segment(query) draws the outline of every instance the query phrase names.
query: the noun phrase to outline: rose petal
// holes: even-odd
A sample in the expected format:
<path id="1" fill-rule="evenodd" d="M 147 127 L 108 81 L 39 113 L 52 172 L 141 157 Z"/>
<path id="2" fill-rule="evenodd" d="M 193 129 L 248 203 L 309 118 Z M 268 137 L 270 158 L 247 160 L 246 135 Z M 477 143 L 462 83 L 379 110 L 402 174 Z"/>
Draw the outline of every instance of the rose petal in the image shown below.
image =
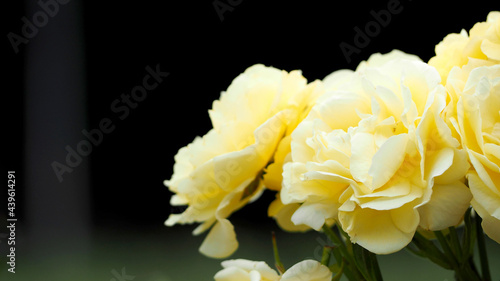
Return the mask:
<path id="1" fill-rule="evenodd" d="M 306 225 L 318 231 L 321 229 L 327 219 L 334 218 L 336 217 L 337 211 L 338 206 L 333 202 L 323 202 L 311 203 L 307 202 L 303 204 L 296 210 L 291 219 L 295 225 Z"/>
<path id="2" fill-rule="evenodd" d="M 418 208 L 420 215 L 420 226 L 427 230 L 436 231 L 445 229 L 449 227 L 458 225 L 461 221 L 466 211 L 469 207 L 472 196 L 466 185 L 459 181 L 458 181 L 453 184 L 443 185 L 434 185 L 430 201 L 426 204 Z"/>
<path id="3" fill-rule="evenodd" d="M 402 231 L 395 223 L 392 217 L 391 211 L 379 211 L 367 208 L 363 210 L 359 208 L 352 212 L 339 212 L 339 219 L 343 228 L 349 235 L 352 242 L 360 245 L 370 251 L 376 254 L 388 254 L 396 252 L 402 249 L 410 242 L 413 237 L 414 232 Z M 412 215 L 411 220 L 418 220 L 418 213 L 411 212 Z M 396 213 L 396 220 L 400 221 L 398 217 Z"/>
<path id="4" fill-rule="evenodd" d="M 406 143 L 408 142 L 408 138 L 407 134 L 401 134 L 390 137 L 377 151 L 374 155 L 372 161 L 368 174 L 372 177 L 372 188 L 377 189 L 389 181 L 404 161 L 406 154 Z"/>
<path id="5" fill-rule="evenodd" d="M 223 258 L 228 256 L 234 252 L 238 247 L 238 243 L 236 239 L 236 234 L 235 234 L 233 225 L 226 219 L 220 219 L 212 228 L 201 245 L 199 249 L 200 252 L 208 256 L 218 258 Z"/>
<path id="6" fill-rule="evenodd" d="M 250 277 L 248 272 L 247 272 L 242 269 L 235 267 L 231 267 L 223 269 L 221 271 L 217 272 L 215 276 L 214 277 L 215 281 L 232 281 L 236 280 L 243 281 L 251 281 Z"/>
<path id="7" fill-rule="evenodd" d="M 282 277 L 280 281 L 300 281 L 304 280 L 313 281 L 331 281 L 332 277 L 332 272 L 328 268 L 317 261 L 313 260 L 304 260 L 294 265 L 285 272 Z"/>
<path id="8" fill-rule="evenodd" d="M 278 225 L 283 229 L 287 231 L 297 232 L 301 232 L 305 231 L 310 230 L 309 226 L 303 224 L 297 225 L 292 222 L 292 216 L 295 212 L 301 205 L 297 203 L 293 203 L 285 205 L 281 202 L 279 193 L 277 194 L 277 198 L 271 203 L 268 209 L 268 216 L 275 218 Z"/>

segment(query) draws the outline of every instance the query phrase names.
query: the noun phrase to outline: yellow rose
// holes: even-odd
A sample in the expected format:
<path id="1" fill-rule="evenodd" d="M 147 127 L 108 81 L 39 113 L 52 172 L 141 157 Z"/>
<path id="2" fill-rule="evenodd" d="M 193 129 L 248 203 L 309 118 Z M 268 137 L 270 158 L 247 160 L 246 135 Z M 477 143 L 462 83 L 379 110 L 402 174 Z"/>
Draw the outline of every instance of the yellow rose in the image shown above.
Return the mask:
<path id="1" fill-rule="evenodd" d="M 308 225 L 318 231 L 326 223 L 337 220 L 352 241 L 377 254 L 388 254 L 399 250 L 409 244 L 418 226 L 430 230 L 439 230 L 459 224 L 470 203 L 471 193 L 462 181 L 469 167 L 466 153 L 462 150 L 442 117 L 446 104 L 446 92 L 435 69 L 415 58 L 387 60 L 378 58 L 367 63 L 355 72 L 344 71 L 334 73 L 324 81 L 326 92 L 303 121 L 292 134 L 291 149 L 291 162 L 284 164 L 282 198 L 283 204 L 302 203 L 292 216 L 293 223 Z M 340 76 L 343 81 L 336 81 Z"/>
<path id="2" fill-rule="evenodd" d="M 435 48 L 436 56 L 430 59 L 429 64 L 437 69 L 441 76 L 443 84 L 446 82 L 448 74 L 454 66 L 462 67 L 468 63 L 470 58 L 484 60 L 495 63 L 500 63 L 500 12 L 495 11 L 488 14 L 486 22 L 476 23 L 473 28 L 469 31 L 469 36 L 464 29 L 460 34 L 453 33 L 446 36 Z"/>
<path id="3" fill-rule="evenodd" d="M 332 273 L 328 268 L 317 261 L 313 260 L 307 260 L 299 262 L 284 272 L 282 276 L 280 276 L 264 262 L 258 262 L 241 259 L 236 260 L 229 260 L 222 262 L 223 270 L 219 271 L 213 278 L 217 281 L 288 281 L 300 281 L 304 280 L 325 281 L 331 281 L 332 277 Z"/>
<path id="4" fill-rule="evenodd" d="M 287 133 L 289 125 L 293 125 L 317 93 L 315 89 L 319 82 L 309 84 L 299 71 L 287 72 L 261 65 L 254 65 L 238 76 L 221 96 L 220 100 L 213 102 L 213 109 L 209 111 L 213 127 L 205 136 L 196 138 L 191 144 L 180 149 L 175 158 L 174 172 L 170 180 L 164 182 L 174 194 L 171 199 L 171 205 L 187 205 L 187 209 L 182 214 L 171 214 L 166 222 L 167 227 L 177 224 L 203 223 L 192 232 L 196 235 L 212 228 L 199 249 L 203 254 L 213 257 L 225 257 L 233 253 L 238 246 L 233 226 L 228 219 L 231 214 L 259 196 L 263 190 L 262 177 L 265 167 L 273 160 L 273 156 L 282 139 Z"/>
<path id="5" fill-rule="evenodd" d="M 276 152 L 273 163 L 266 169 L 266 173 L 264 177 L 264 183 L 266 187 L 273 190 L 280 191 L 281 189 L 283 178 L 282 176 L 284 164 L 291 160 L 291 149 L 290 145 L 291 139 L 291 134 L 298 124 L 308 115 L 310 108 L 307 108 L 297 120 L 299 122 L 290 126 L 287 134 L 283 139 Z M 302 232 L 312 230 L 308 225 L 302 224 L 295 225 L 291 220 L 291 215 L 300 207 L 299 203 L 282 204 L 280 193 L 276 193 L 276 199 L 270 205 L 268 211 L 269 216 L 275 218 L 278 225 L 284 230 L 294 232 Z M 394 59 L 403 59 L 420 60 L 417 56 L 405 53 L 399 50 L 394 50 L 389 53 L 383 55 L 379 53 L 374 54 L 366 61 L 362 61 L 357 68 L 359 70 L 370 65 L 379 65 Z M 350 76 L 353 71 L 344 69 L 335 72 L 328 76 L 324 81 L 327 85 L 328 91 L 333 91 L 342 85 Z M 322 95 L 314 95 L 318 97 L 316 103 L 321 101 Z M 325 92 L 325 87 L 319 87 L 318 91 Z"/>
<path id="6" fill-rule="evenodd" d="M 467 151 L 473 168 L 467 175 L 470 189 L 473 195 L 472 206 L 483 219 L 483 228 L 486 234 L 500 244 L 500 65 L 471 68 L 453 69 L 448 80 L 449 88 L 454 89 L 458 99 L 456 120 L 452 117 L 453 122 L 457 126 L 462 140 L 462 144 Z M 466 80 L 462 80 L 465 76 Z"/>

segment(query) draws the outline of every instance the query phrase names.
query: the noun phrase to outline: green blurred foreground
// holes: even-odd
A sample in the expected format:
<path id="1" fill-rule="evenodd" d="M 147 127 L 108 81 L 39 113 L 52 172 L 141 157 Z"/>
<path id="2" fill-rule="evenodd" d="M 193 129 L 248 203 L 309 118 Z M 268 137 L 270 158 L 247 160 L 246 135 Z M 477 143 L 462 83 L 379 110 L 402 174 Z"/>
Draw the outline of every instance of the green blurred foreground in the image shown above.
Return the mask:
<path id="1" fill-rule="evenodd" d="M 198 253 L 197 249 L 205 236 L 193 237 L 190 233 L 195 226 L 180 226 L 169 228 L 161 226 L 153 228 L 139 228 L 128 230 L 121 227 L 94 233 L 91 246 L 85 256 L 77 256 L 63 249 L 55 249 L 42 255 L 35 256 L 28 253 L 17 253 L 15 274 L 7 272 L 5 252 L 6 243 L 0 244 L 2 250 L 0 280 L 24 280 L 77 281 L 81 280 L 124 281 L 183 281 L 212 280 L 215 273 L 221 269 L 219 260 L 207 258 Z M 321 248 L 326 240 L 324 235 L 313 231 L 305 233 L 286 233 L 276 228 L 273 224 L 253 225 L 247 222 L 241 221 L 235 223 L 240 246 L 236 253 L 230 258 L 242 258 L 254 260 L 264 260 L 273 268 L 273 256 L 270 231 L 276 231 L 281 258 L 286 268 L 302 260 L 309 258 L 320 259 Z M 405 251 L 385 256 L 378 256 L 384 280 L 420 280 L 454 280 L 453 272 L 443 270 L 430 262 L 414 256 Z M 500 246 L 487 238 L 487 246 L 493 279 L 497 281 L 500 277 Z"/>

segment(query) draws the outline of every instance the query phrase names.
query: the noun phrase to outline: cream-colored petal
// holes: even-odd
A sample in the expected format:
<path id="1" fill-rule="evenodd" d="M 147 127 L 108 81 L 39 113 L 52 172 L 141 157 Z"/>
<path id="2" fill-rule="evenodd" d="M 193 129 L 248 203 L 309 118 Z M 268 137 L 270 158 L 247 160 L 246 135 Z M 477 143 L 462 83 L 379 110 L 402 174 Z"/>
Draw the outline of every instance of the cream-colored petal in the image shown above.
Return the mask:
<path id="1" fill-rule="evenodd" d="M 384 197 L 394 197 L 405 196 L 409 194 L 410 194 L 412 185 L 411 186 L 410 180 L 409 180 L 405 178 L 404 179 L 400 179 L 396 181 L 393 181 L 386 185 L 381 188 L 378 189 L 372 193 L 363 194 L 356 197 L 360 198 Z"/>
<path id="2" fill-rule="evenodd" d="M 459 122 L 460 132 L 461 130 L 463 139 L 462 138 L 463 145 L 472 150 L 479 152 L 483 152 L 483 142 L 481 134 L 481 116 L 478 104 L 475 97 L 464 95 L 462 95 L 459 100 L 457 104 L 457 118 Z"/>
<path id="3" fill-rule="evenodd" d="M 409 233 L 400 229 L 394 222 L 390 211 L 379 211 L 367 208 L 363 210 L 359 208 L 352 212 L 339 212 L 339 217 L 343 230 L 348 233 L 353 243 L 356 243 L 370 251 L 376 254 L 388 254 L 396 252 L 402 249 L 410 242 L 413 237 L 414 232 Z"/>
<path id="4" fill-rule="evenodd" d="M 236 236 L 233 225 L 226 219 L 220 219 L 212 228 L 200 247 L 199 250 L 201 253 L 210 257 L 219 258 L 223 258 L 228 256 L 232 254 L 238 247 L 238 241 L 236 240 Z"/>
<path id="5" fill-rule="evenodd" d="M 375 97 L 379 103 L 384 109 L 390 117 L 396 117 L 401 115 L 403 111 L 404 107 L 403 101 L 401 96 L 399 96 L 399 91 L 396 92 L 388 88 L 381 86 L 377 86 L 375 90 L 377 95 Z M 394 89 L 398 86 L 393 86 Z M 391 81 L 395 84 L 395 81 Z"/>
<path id="6" fill-rule="evenodd" d="M 404 103 L 404 108 L 403 112 L 401 116 L 401 119 L 404 125 L 409 131 L 413 131 L 415 128 L 415 122 L 418 116 L 418 111 L 413 99 L 411 91 L 402 81 L 401 84 L 401 91 Z M 403 78 L 400 79 L 403 80 Z"/>
<path id="7" fill-rule="evenodd" d="M 303 163 L 293 162 L 285 164 L 283 176 L 284 178 L 283 183 L 283 187 L 280 193 L 282 202 L 285 204 L 300 202 L 304 202 L 309 196 L 326 195 L 330 194 L 331 184 L 325 181 L 313 180 L 309 180 L 303 175 L 308 172 L 305 165 Z"/>
<path id="8" fill-rule="evenodd" d="M 283 170 L 283 166 L 291 151 L 291 134 L 282 139 L 274 155 L 274 162 L 267 166 L 266 171 L 263 178 L 266 188 L 277 191 L 280 191 L 281 189 L 283 177 L 282 176 Z"/>
<path id="9" fill-rule="evenodd" d="M 376 189 L 387 183 L 394 175 L 404 161 L 406 154 L 406 145 L 408 141 L 408 137 L 407 134 L 401 134 L 390 137 L 377 151 L 374 155 L 372 161 L 368 174 L 372 177 L 372 188 Z"/>
<path id="10" fill-rule="evenodd" d="M 295 232 L 303 232 L 312 229 L 308 226 L 303 224 L 295 225 L 292 221 L 292 216 L 295 212 L 301 205 L 297 203 L 292 203 L 285 206 L 281 201 L 280 196 L 281 195 L 277 194 L 277 198 L 270 204 L 268 211 L 268 216 L 273 217 L 276 221 L 279 227 L 286 231 Z"/>
<path id="11" fill-rule="evenodd" d="M 327 219 L 336 218 L 337 210 L 338 207 L 332 202 L 322 202 L 312 203 L 306 202 L 299 207 L 294 213 L 291 219 L 294 224 L 299 225 L 306 225 L 318 231 L 320 230 L 325 223 Z"/>
<path id="12" fill-rule="evenodd" d="M 216 218 L 213 218 L 206 221 L 201 224 L 196 228 L 193 231 L 193 235 L 198 235 L 206 231 L 207 230 L 217 221 Z"/>
<path id="13" fill-rule="evenodd" d="M 259 277 L 255 280 L 272 281 L 279 280 L 279 276 L 278 276 L 277 272 L 270 267 L 265 262 L 259 261 L 254 261 L 243 259 L 235 259 L 231 260 L 226 260 L 221 263 L 224 269 L 232 268 L 241 270 L 247 273 L 248 278 L 254 278 Z M 247 279 L 252 281 L 254 279 Z"/>
<path id="14" fill-rule="evenodd" d="M 262 276 L 261 275 L 258 271 L 253 270 L 251 271 L 250 272 L 250 281 L 260 281 L 262 280 Z"/>
<path id="15" fill-rule="evenodd" d="M 356 126 L 360 120 L 357 112 L 369 112 L 370 108 L 370 104 L 366 97 L 353 92 L 340 92 L 321 103 L 315 106 L 321 117 L 331 128 L 345 130 L 346 132 L 349 127 Z"/>
<path id="16" fill-rule="evenodd" d="M 181 218 L 183 216 L 180 214 L 171 214 L 165 222 L 164 224 L 167 226 L 172 226 L 176 224 Z"/>
<path id="17" fill-rule="evenodd" d="M 458 225 L 461 221 L 466 211 L 469 207 L 472 196 L 469 189 L 466 185 L 459 181 L 454 182 L 456 183 L 445 185 L 434 185 L 430 201 L 426 204 L 418 208 L 420 215 L 420 226 L 427 230 L 436 231 L 445 229 L 449 227 Z"/>
<path id="18" fill-rule="evenodd" d="M 472 201 L 472 205 L 474 209 L 481 217 L 483 221 L 482 222 L 483 231 L 492 239 L 498 243 L 500 243 L 500 219 L 497 217 L 495 217 L 488 213 L 477 201 L 473 199 Z"/>
<path id="19" fill-rule="evenodd" d="M 255 144 L 247 147 L 242 150 L 221 155 L 214 158 L 214 176 L 218 186 L 225 190 L 232 190 L 235 186 L 239 186 L 243 181 L 256 176 L 259 171 L 263 169 L 265 165 L 269 162 L 273 155 L 279 142 L 282 138 L 286 129 L 285 111 L 278 114 L 271 118 L 255 130 Z"/>
<path id="20" fill-rule="evenodd" d="M 418 211 L 415 209 L 414 204 L 409 203 L 399 208 L 396 208 L 390 211 L 392 220 L 398 229 L 405 233 L 414 233 L 418 226 L 420 217 Z"/>
<path id="21" fill-rule="evenodd" d="M 304 260 L 294 265 L 285 272 L 281 277 L 281 281 L 301 281 L 305 280 L 310 281 L 331 281 L 332 277 L 332 272 L 328 268 L 317 261 L 313 260 Z"/>
<path id="22" fill-rule="evenodd" d="M 496 43 L 493 42 L 487 39 L 486 39 L 482 42 L 481 47 L 481 51 L 490 59 L 500 61 L 500 44 Z"/>
<path id="23" fill-rule="evenodd" d="M 171 205 L 174 206 L 187 205 L 189 202 L 189 200 L 183 196 L 177 194 L 173 194 L 175 195 L 172 195 L 170 202 Z"/>
<path id="24" fill-rule="evenodd" d="M 216 273 L 214 277 L 215 281 L 236 281 L 234 280 L 243 281 L 251 281 L 249 273 L 240 268 L 234 267 L 229 267 L 223 269 Z"/>
<path id="25" fill-rule="evenodd" d="M 369 208 L 377 210 L 390 210 L 399 208 L 408 203 L 422 196 L 422 189 L 416 186 L 411 186 L 408 194 L 400 196 L 396 196 L 395 194 L 391 194 L 391 196 L 371 197 L 364 197 L 358 196 L 357 201 L 358 205 L 364 208 Z M 409 185 L 409 182 L 402 181 L 396 185 L 398 185 L 397 189 L 398 188 L 405 189 L 409 187 L 399 185 Z"/>
<path id="26" fill-rule="evenodd" d="M 500 168 L 490 161 L 483 155 L 469 150 L 469 158 L 471 163 L 474 168 L 475 172 L 484 186 L 488 188 L 487 192 L 492 196 L 500 198 Z M 479 180 L 478 183 L 478 187 L 482 189 L 483 185 L 479 185 Z M 471 187 L 470 183 L 468 187 Z"/>
<path id="27" fill-rule="evenodd" d="M 473 196 L 475 203 L 476 209 L 479 206 L 488 214 L 500 220 L 500 197 L 495 194 L 491 190 L 483 181 L 476 172 L 472 171 L 468 175 L 468 177 L 470 190 Z"/>
<path id="28" fill-rule="evenodd" d="M 447 170 L 448 170 L 453 163 L 454 154 L 454 150 L 451 148 L 444 148 L 430 155 L 426 158 L 424 176 L 424 178 L 430 181 L 432 180 L 429 184 L 433 184 L 433 181 L 434 178 L 443 174 Z"/>
<path id="29" fill-rule="evenodd" d="M 466 174 L 470 167 L 466 150 L 459 150 L 455 149 L 454 152 L 453 161 L 451 165 L 445 172 L 438 176 L 434 178 L 434 184 L 449 184 L 463 179 L 465 174 Z"/>
<path id="30" fill-rule="evenodd" d="M 366 133 L 358 133 L 353 136 L 351 140 L 351 163 L 350 168 L 352 176 L 355 180 L 360 182 L 364 182 L 369 180 L 369 172 L 371 165 L 372 159 L 376 152 L 376 149 L 373 135 Z"/>
<path id="31" fill-rule="evenodd" d="M 408 54 L 396 49 L 395 49 L 390 52 L 385 54 L 377 53 L 372 54 L 367 61 L 362 61 L 358 66 L 356 70 L 356 71 L 360 71 L 367 68 L 368 67 L 380 67 L 393 60 L 404 59 L 408 60 L 421 61 L 421 60 L 418 56 L 410 54 Z"/>
<path id="32" fill-rule="evenodd" d="M 342 89 L 342 86 L 348 83 L 352 78 L 354 74 L 354 71 L 346 69 L 343 69 L 335 71 L 324 78 L 323 81 L 324 87 L 326 92 L 330 92 Z M 325 94 L 327 95 L 321 97 L 321 99 L 328 96 L 328 94 Z"/>

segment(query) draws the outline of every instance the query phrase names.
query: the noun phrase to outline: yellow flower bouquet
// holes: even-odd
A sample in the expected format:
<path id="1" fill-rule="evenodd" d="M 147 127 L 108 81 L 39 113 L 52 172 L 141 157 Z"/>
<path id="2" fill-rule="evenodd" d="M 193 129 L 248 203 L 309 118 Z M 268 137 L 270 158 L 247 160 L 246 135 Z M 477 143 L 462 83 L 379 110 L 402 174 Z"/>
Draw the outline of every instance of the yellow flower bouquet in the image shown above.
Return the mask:
<path id="1" fill-rule="evenodd" d="M 339 280 L 343 275 L 350 280 L 383 280 L 376 257 L 405 249 L 455 273 L 456 280 L 491 280 L 483 232 L 500 244 L 500 12 L 490 12 L 485 22 L 478 23 L 468 32 L 447 35 L 435 48 L 436 54 L 427 64 L 416 56 L 397 50 L 384 54 L 374 54 L 354 70 L 338 70 L 321 80 L 308 82 L 297 69 L 290 72 L 258 64 L 250 67 L 235 79 L 209 112 L 213 127 L 206 135 L 181 148 L 175 157 L 174 174 L 164 183 L 174 193 L 170 205 L 187 207 L 182 213 L 170 215 L 165 225 L 200 223 L 192 234 L 208 232 L 199 251 L 210 258 L 227 258 L 239 247 L 235 231 L 229 219 L 231 214 L 257 199 L 267 189 L 276 192 L 276 200 L 269 205 L 268 212 L 282 229 L 289 231 L 320 231 L 329 238 L 333 246 L 325 246 L 321 261 L 305 259 L 286 270 L 280 262 L 276 242 L 274 246 L 276 271 L 264 262 L 237 259 L 222 261 L 222 269 L 214 275 L 215 280 Z M 475 259 L 476 247 L 480 259 Z"/>

